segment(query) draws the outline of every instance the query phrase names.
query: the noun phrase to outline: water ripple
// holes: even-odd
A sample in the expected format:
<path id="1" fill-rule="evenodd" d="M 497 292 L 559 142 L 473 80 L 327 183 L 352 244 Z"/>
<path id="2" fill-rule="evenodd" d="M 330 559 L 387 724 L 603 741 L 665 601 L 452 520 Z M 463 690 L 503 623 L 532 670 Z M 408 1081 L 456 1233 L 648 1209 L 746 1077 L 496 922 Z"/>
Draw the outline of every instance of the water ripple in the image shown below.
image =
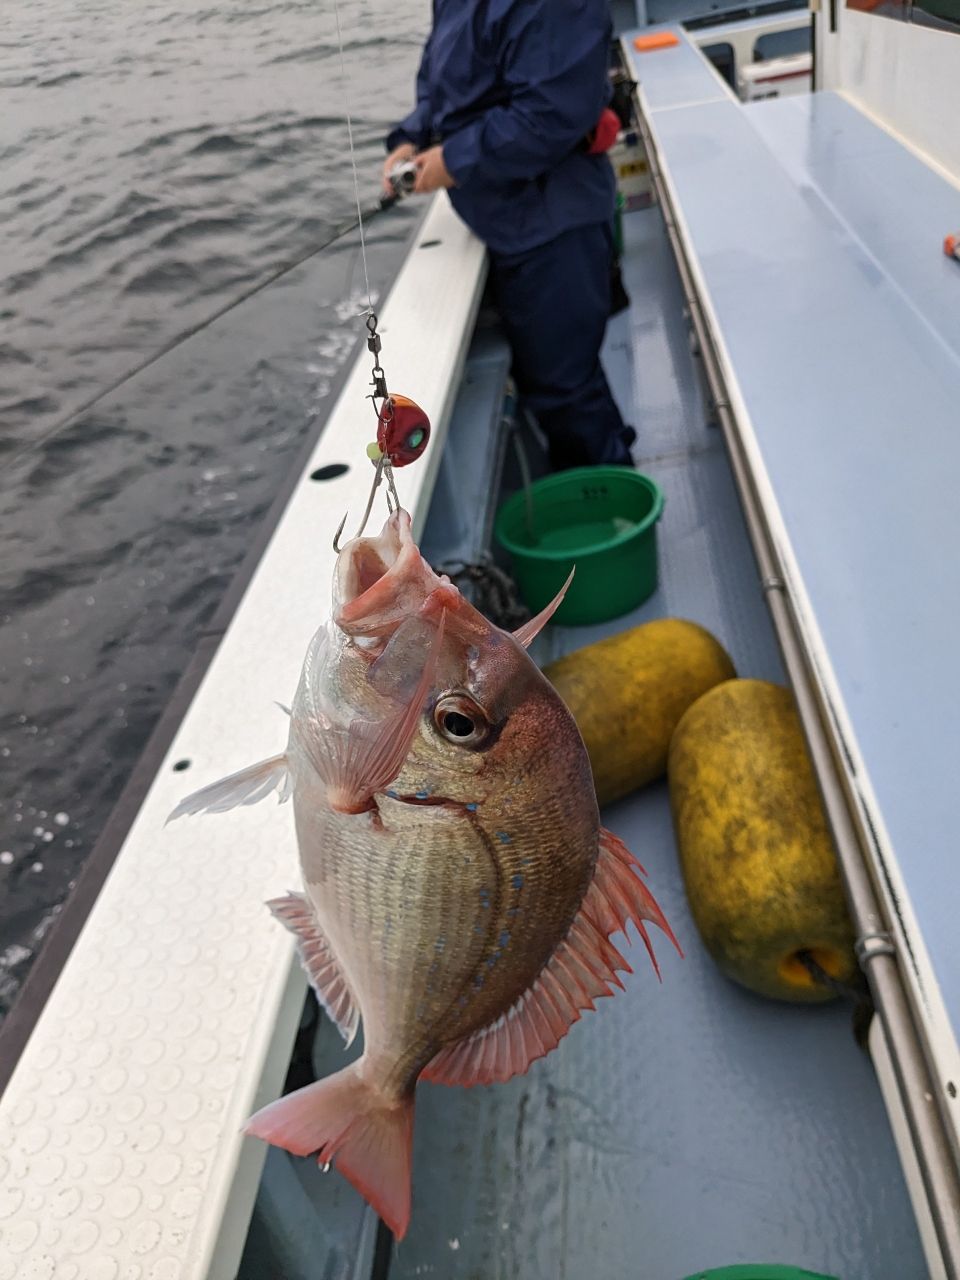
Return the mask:
<path id="1" fill-rule="evenodd" d="M 12 1001 L 134 763 L 246 549 L 357 338 L 359 245 L 350 239 L 237 310 L 55 436 L 45 435 L 60 417 L 273 267 L 301 252 L 348 216 L 353 204 L 333 11 L 315 0 L 238 0 L 227 7 L 163 0 L 147 6 L 107 0 L 79 9 L 74 0 L 4 0 L 0 10 L 0 79 L 5 127 L 0 161 L 0 369 L 0 777 L 0 1017 Z M 340 0 L 362 187 L 375 196 L 383 133 L 408 105 L 428 6 L 421 0 L 374 7 L 366 0 Z M 370 227 L 369 258 L 375 286 L 385 283 L 400 258 L 414 212 L 401 208 Z"/>

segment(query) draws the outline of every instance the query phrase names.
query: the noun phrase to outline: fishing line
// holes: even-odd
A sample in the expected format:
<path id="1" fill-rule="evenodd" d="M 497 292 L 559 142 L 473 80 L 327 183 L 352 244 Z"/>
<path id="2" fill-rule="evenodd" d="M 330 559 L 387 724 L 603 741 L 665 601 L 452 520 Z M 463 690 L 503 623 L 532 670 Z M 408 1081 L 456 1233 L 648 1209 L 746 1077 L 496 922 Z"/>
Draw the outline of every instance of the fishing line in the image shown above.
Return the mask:
<path id="1" fill-rule="evenodd" d="M 165 344 L 73 410 L 37 437 L 26 442 L 3 461 L 7 469 L 22 457 L 47 443 L 104 400 L 167 355 L 270 285 L 324 251 L 341 238 L 359 227 L 362 235 L 364 218 L 368 222 L 397 203 L 397 196 L 384 196 L 377 204 L 362 212 L 358 207 L 358 216 L 341 225 L 323 242 L 310 248 L 295 258 L 281 264 L 261 280 L 235 297 L 202 320 L 182 331 Z M 370 298 L 369 280 L 366 290 Z M 364 268 L 366 274 L 366 261 L 364 256 Z"/>
<path id="2" fill-rule="evenodd" d="M 373 304 L 366 258 L 363 218 L 360 201 L 360 193 L 352 124 L 349 87 L 346 71 L 340 12 L 338 0 L 334 0 L 334 7 L 338 41 L 341 78 L 343 89 L 349 148 L 353 177 L 359 234 L 366 289 L 368 312 L 373 313 Z"/>

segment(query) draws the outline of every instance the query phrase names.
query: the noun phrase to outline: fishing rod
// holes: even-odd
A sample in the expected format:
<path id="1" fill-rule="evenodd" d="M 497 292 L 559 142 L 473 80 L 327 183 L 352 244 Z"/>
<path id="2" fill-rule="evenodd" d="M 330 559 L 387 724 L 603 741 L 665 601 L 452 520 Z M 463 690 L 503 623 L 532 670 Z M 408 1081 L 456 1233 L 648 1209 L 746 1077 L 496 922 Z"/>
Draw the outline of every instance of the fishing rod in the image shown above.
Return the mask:
<path id="1" fill-rule="evenodd" d="M 393 181 L 393 192 L 380 198 L 377 203 L 362 211 L 358 205 L 356 215 L 336 228 L 326 240 L 309 248 L 295 258 L 280 264 L 259 281 L 201 320 L 182 331 L 114 381 L 68 413 L 65 417 L 9 455 L 4 464 L 8 467 L 33 450 L 40 447 L 59 434 L 108 397 L 190 339 L 196 336 L 237 307 L 283 277 L 321 253 L 342 237 L 359 228 L 362 236 L 364 226 L 381 213 L 393 207 L 409 189 L 408 182 Z"/>

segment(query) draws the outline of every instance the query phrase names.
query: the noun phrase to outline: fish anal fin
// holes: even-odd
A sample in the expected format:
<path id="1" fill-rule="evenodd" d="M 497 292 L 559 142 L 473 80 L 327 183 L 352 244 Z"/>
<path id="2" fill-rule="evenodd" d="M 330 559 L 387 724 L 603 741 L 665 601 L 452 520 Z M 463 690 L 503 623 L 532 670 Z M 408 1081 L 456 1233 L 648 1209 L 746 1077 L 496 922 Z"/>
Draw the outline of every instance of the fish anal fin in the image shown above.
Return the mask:
<path id="1" fill-rule="evenodd" d="M 358 1007 L 345 977 L 327 940 L 320 929 L 313 910 L 304 894 L 289 892 L 283 897 L 268 901 L 267 905 L 276 919 L 282 923 L 296 938 L 298 953 L 310 984 L 322 1006 L 336 1026 L 348 1047 L 353 1041 L 358 1031 L 360 1018 Z"/>
<path id="2" fill-rule="evenodd" d="M 168 823 L 180 817 L 202 813 L 221 813 L 239 806 L 255 804 L 275 790 L 279 790 L 281 804 L 290 796 L 290 778 L 286 754 L 280 754 L 255 764 L 219 780 L 189 795 L 177 805 L 168 818 Z"/>
<path id="3" fill-rule="evenodd" d="M 549 1053 L 596 1000 L 623 986 L 617 972 L 631 972 L 631 967 L 609 939 L 633 922 L 639 931 L 659 977 L 659 969 L 643 922 L 656 923 L 680 952 L 680 948 L 662 912 L 643 880 L 639 863 L 616 836 L 601 827 L 597 862 L 593 878 L 579 910 L 568 932 L 530 988 L 497 1021 L 443 1048 L 424 1069 L 421 1079 L 443 1084 L 466 1086 L 503 1082 L 526 1071 L 532 1062 Z"/>

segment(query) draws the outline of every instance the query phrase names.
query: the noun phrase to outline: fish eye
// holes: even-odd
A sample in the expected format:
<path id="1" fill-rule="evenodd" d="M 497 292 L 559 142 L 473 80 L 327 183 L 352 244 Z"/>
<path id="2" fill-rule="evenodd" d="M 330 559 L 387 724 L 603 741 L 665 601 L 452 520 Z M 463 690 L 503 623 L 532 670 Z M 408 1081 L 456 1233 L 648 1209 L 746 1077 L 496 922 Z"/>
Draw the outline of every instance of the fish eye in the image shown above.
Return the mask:
<path id="1" fill-rule="evenodd" d="M 484 741 L 488 734 L 490 726 L 482 710 L 469 698 L 462 695 L 447 695 L 439 700 L 434 710 L 434 723 L 441 736 L 453 744 L 463 746 L 475 746 Z"/>

